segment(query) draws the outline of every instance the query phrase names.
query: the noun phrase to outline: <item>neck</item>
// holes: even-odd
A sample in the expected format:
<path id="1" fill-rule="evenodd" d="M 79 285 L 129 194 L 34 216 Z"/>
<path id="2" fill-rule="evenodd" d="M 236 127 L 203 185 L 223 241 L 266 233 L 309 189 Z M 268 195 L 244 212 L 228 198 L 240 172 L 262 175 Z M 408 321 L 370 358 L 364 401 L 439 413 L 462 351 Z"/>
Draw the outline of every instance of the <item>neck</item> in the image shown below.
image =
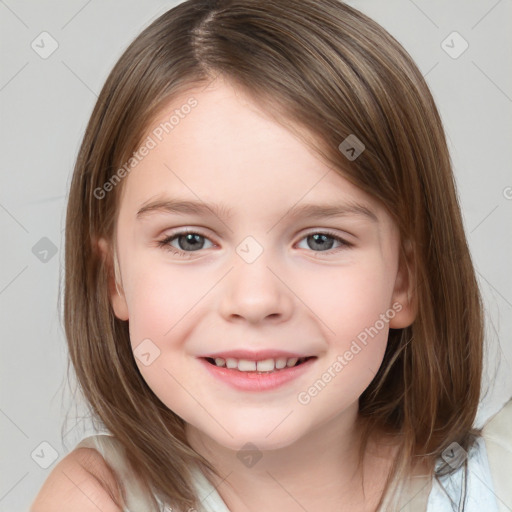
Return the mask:
<path id="1" fill-rule="evenodd" d="M 364 474 L 365 488 L 363 493 L 362 483 L 363 477 L 362 468 L 358 466 L 361 428 L 357 417 L 357 404 L 286 447 L 260 451 L 261 458 L 254 464 L 243 465 L 235 452 L 220 445 L 188 424 L 186 430 L 188 439 L 192 447 L 212 463 L 222 477 L 211 475 L 210 479 L 231 512 L 274 511 L 298 512 L 317 510 L 343 512 L 374 511 L 380 497 L 387 471 L 388 457 L 373 455 L 365 461 Z M 383 481 L 376 484 L 376 480 Z"/>

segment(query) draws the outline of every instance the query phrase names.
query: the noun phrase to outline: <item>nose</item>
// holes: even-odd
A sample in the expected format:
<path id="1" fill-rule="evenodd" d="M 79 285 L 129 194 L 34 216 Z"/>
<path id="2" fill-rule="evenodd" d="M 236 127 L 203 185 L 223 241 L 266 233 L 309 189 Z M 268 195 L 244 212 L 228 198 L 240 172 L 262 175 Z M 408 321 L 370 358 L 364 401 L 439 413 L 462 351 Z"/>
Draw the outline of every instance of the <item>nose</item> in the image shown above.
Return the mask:
<path id="1" fill-rule="evenodd" d="M 286 320 L 291 316 L 293 305 L 293 293 L 287 285 L 285 277 L 275 270 L 264 252 L 256 261 L 249 263 L 242 260 L 236 261 L 234 267 L 222 282 L 220 310 L 220 314 L 228 321 L 245 321 L 255 324 L 267 320 L 277 324 Z"/>

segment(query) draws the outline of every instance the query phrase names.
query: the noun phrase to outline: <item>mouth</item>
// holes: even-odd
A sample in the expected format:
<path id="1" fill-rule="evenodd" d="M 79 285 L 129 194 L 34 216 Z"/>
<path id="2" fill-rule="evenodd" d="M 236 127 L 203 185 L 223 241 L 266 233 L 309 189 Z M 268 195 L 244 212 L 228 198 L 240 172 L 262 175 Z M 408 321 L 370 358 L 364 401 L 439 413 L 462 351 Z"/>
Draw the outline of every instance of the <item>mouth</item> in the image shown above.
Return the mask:
<path id="1" fill-rule="evenodd" d="M 220 358 L 221 354 L 201 357 L 199 359 L 204 369 L 215 379 L 238 391 L 254 393 L 259 392 L 269 392 L 292 385 L 293 381 L 301 378 L 311 370 L 318 358 L 317 356 L 311 356 L 303 357 L 299 354 L 282 353 L 261 353 L 257 356 L 246 352 L 232 352 Z M 241 358 L 234 358 L 235 354 Z"/>
<path id="2" fill-rule="evenodd" d="M 270 358 L 256 361 L 255 360 L 228 358 L 216 358 L 208 357 L 202 358 L 211 365 L 215 367 L 231 370 L 241 373 L 258 374 L 264 374 L 275 373 L 285 371 L 291 368 L 295 368 L 302 365 L 311 360 L 318 358 L 315 356 L 310 356 L 306 357 L 289 357 L 291 358 L 282 357 L 274 359 Z"/>

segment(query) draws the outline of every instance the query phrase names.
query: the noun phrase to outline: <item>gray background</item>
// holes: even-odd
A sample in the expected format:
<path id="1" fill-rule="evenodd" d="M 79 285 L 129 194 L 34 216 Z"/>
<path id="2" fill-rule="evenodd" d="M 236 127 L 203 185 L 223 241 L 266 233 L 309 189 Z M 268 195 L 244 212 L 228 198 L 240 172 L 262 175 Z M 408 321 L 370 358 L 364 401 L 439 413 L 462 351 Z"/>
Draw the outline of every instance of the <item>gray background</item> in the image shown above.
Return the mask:
<path id="1" fill-rule="evenodd" d="M 0 416 L 1 445 L 0 511 L 26 511 L 51 469 L 81 438 L 97 431 L 84 417 L 86 411 L 80 402 L 75 408 L 66 374 L 67 354 L 57 299 L 62 285 L 64 217 L 69 180 L 83 132 L 97 96 L 112 66 L 132 39 L 153 20 L 179 2 L 110 0 L 30 1 L 0 0 L 1 68 L 0 72 L 1 146 L 0 228 L 1 232 L 0 298 L 2 357 Z M 477 418 L 478 427 L 512 395 L 512 274 L 511 270 L 512 234 L 511 112 L 512 108 L 511 39 L 512 0 L 453 1 L 399 0 L 355 0 L 348 2 L 379 22 L 404 45 L 425 75 L 439 107 L 449 139 L 467 235 L 485 302 L 487 321 L 486 393 Z M 51 50 L 51 43 L 59 47 L 45 59 L 40 54 Z M 460 56 L 466 40 L 469 46 Z"/>

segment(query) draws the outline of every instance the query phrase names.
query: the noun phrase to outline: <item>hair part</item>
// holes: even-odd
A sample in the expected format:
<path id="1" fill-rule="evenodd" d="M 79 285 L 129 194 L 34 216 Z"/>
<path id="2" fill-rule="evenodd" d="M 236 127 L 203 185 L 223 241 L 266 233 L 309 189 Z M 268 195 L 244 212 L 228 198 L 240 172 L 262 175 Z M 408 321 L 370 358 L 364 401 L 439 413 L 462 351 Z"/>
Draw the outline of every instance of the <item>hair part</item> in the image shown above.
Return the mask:
<path id="1" fill-rule="evenodd" d="M 386 353 L 378 373 L 358 401 L 362 429 L 361 464 L 372 433 L 379 429 L 400 445 L 381 500 L 382 505 L 394 482 L 405 481 L 418 460 L 426 462 L 432 470 L 442 451 L 454 440 L 467 451 L 480 431 L 472 428 L 479 402 L 482 367 L 483 321 L 481 299 L 465 236 L 448 149 L 440 116 L 425 80 L 407 52 L 388 32 L 364 14 L 336 0 L 187 0 L 159 17 L 130 44 L 111 72 L 95 105 L 78 155 L 70 189 L 66 223 L 64 322 L 70 357 L 81 389 L 95 414 L 126 449 L 127 459 L 156 506 L 152 491 L 178 508 L 197 507 L 189 468 L 195 463 L 208 472 L 216 469 L 186 443 L 183 420 L 163 405 L 138 372 L 131 348 L 128 323 L 115 317 L 109 298 L 108 282 L 113 272 L 118 277 L 117 258 L 103 257 L 97 247 L 99 237 L 113 241 L 123 188 L 123 181 L 101 200 L 94 195 L 131 156 L 164 106 L 181 94 L 221 76 L 237 85 L 277 120 L 296 132 L 337 172 L 381 203 L 394 220 L 401 234 L 401 260 L 409 269 L 419 313 L 411 327 L 390 330 Z M 365 151 L 354 161 L 347 160 L 337 147 L 351 133 L 365 145 Z"/>

